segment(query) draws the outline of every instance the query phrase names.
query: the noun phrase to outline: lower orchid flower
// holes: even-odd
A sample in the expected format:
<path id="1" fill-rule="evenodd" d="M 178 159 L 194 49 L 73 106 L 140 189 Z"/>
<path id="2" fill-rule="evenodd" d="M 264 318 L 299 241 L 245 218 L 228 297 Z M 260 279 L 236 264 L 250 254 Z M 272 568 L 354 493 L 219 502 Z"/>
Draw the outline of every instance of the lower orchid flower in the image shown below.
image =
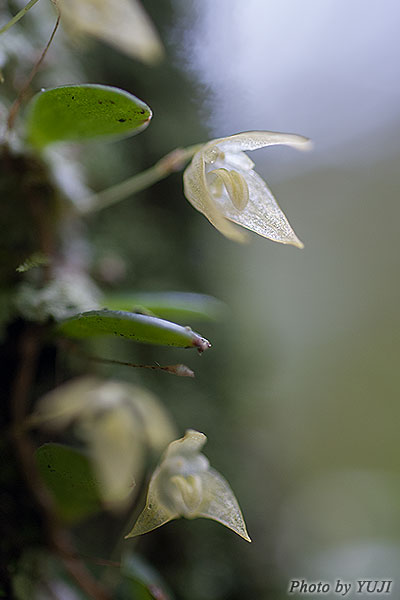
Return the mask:
<path id="1" fill-rule="evenodd" d="M 306 138 L 298 135 L 263 131 L 250 131 L 223 138 L 212 140 L 198 150 L 183 175 L 185 195 L 194 207 L 198 210 L 223 234 L 230 239 L 242 242 L 246 240 L 246 235 L 233 225 L 231 221 L 272 240 L 302 248 L 303 245 L 294 232 L 263 179 L 253 170 L 254 164 L 244 151 L 256 149 L 271 145 L 288 145 L 302 150 L 310 148 L 311 142 Z"/>
<path id="2" fill-rule="evenodd" d="M 180 517 L 191 519 L 201 517 L 212 519 L 217 521 L 229 528 L 246 540 L 250 541 L 239 505 L 227 481 L 216 471 L 210 467 L 208 459 L 200 451 L 207 439 L 204 434 L 193 430 L 188 430 L 183 438 L 174 441 L 169 444 L 163 458 L 151 478 L 148 491 L 145 508 L 139 516 L 132 530 L 126 537 L 132 537 L 146 533 Z"/>

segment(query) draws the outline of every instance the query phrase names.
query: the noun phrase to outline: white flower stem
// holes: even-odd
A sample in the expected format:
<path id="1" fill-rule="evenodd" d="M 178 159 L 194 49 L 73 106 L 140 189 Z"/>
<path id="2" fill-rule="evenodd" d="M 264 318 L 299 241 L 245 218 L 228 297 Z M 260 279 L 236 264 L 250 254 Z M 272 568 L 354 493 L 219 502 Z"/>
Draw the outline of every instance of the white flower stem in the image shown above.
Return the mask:
<path id="1" fill-rule="evenodd" d="M 133 176 L 132 177 L 101 192 L 92 196 L 84 203 L 85 207 L 82 211 L 85 214 L 96 212 L 113 205 L 149 187 L 155 183 L 165 178 L 173 172 L 180 171 L 193 156 L 204 144 L 197 144 L 183 149 L 179 148 L 171 152 L 164 157 L 153 166 L 146 170 Z"/>

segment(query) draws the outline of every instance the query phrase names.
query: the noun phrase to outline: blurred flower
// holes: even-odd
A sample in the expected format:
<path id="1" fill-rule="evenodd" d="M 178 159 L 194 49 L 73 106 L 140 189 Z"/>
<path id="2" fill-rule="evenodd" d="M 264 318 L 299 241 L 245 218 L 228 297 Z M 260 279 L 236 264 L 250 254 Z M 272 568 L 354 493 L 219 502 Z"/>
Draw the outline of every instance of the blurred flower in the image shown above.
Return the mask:
<path id="1" fill-rule="evenodd" d="M 253 170 L 254 164 L 243 151 L 256 149 L 271 145 L 288 145 L 302 150 L 311 147 L 308 139 L 298 135 L 261 131 L 250 131 L 223 138 L 212 140 L 204 145 L 195 155 L 184 173 L 184 193 L 193 206 L 202 213 L 222 234 L 233 240 L 242 242 L 246 240 L 246 235 L 228 221 L 232 221 L 263 236 L 275 241 L 303 248 L 302 242 L 298 239 L 263 179 Z"/>
<path id="2" fill-rule="evenodd" d="M 92 464 L 100 485 L 100 492 L 108 507 L 114 509 L 122 508 L 132 496 L 134 482 L 142 475 L 146 452 L 159 453 L 174 436 L 175 432 L 168 415 L 156 397 L 143 388 L 123 382 L 105 381 L 92 377 L 82 377 L 64 384 L 42 397 L 32 418 L 32 423 L 57 431 L 73 424 L 76 435 L 87 444 Z"/>
<path id="3" fill-rule="evenodd" d="M 73 33 L 90 35 L 112 45 L 129 56 L 141 60 L 146 63 L 153 64 L 163 58 L 164 50 L 157 32 L 151 21 L 138 0 L 62 0 L 61 6 L 63 23 Z"/>
<path id="4" fill-rule="evenodd" d="M 227 481 L 216 471 L 210 467 L 208 459 L 200 451 L 207 439 L 205 435 L 193 430 L 188 430 L 183 438 L 174 441 L 170 443 L 159 465 L 153 474 L 150 481 L 145 508 L 138 518 L 132 530 L 126 537 L 132 537 L 146 533 L 176 518 L 183 517 L 190 519 L 201 517 L 212 519 L 219 522 L 232 530 L 247 541 L 251 541 L 248 535 L 242 513 L 235 497 Z"/>

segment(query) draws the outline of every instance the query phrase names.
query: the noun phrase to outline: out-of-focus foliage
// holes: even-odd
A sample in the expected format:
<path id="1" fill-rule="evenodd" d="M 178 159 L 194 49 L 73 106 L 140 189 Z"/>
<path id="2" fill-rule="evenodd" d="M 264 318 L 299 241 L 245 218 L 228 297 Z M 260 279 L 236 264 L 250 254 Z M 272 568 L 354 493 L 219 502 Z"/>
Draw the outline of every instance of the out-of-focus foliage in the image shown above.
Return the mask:
<path id="1" fill-rule="evenodd" d="M 60 320 L 74 314 L 78 311 L 91 309 L 99 307 L 101 295 L 100 291 L 91 278 L 82 272 L 71 272 L 65 269 L 55 270 L 54 279 L 43 285 L 38 285 L 36 279 L 21 281 L 17 286 L 13 303 L 19 314 L 30 321 L 46 322 L 50 319 Z"/>
<path id="2" fill-rule="evenodd" d="M 22 273 L 23 273 L 33 268 L 48 264 L 49 260 L 43 253 L 37 252 L 27 258 L 22 264 L 17 267 L 16 271 Z"/>
<path id="3" fill-rule="evenodd" d="M 173 319 L 183 322 L 194 321 L 217 321 L 229 312 L 228 306 L 222 302 L 211 296 L 204 294 L 200 294 L 180 292 L 133 292 L 117 293 L 107 296 L 103 299 L 102 303 L 110 309 L 119 310 L 143 312 L 165 319 Z"/>
<path id="4" fill-rule="evenodd" d="M 36 450 L 36 458 L 40 473 L 53 496 L 56 503 L 57 512 L 64 520 L 73 522 L 78 521 L 101 510 L 101 504 L 98 483 L 93 474 L 89 459 L 83 452 L 65 445 L 51 443 L 47 443 Z"/>

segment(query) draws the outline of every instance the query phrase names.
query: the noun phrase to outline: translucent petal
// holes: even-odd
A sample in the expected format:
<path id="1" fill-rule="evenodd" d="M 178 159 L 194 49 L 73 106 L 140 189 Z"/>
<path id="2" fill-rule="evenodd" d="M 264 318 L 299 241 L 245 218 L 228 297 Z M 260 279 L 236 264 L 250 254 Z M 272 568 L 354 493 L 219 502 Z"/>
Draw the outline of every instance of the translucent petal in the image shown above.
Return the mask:
<path id="1" fill-rule="evenodd" d="M 232 153 L 242 151 L 250 151 L 272 145 L 288 145 L 301 150 L 306 150 L 311 147 L 311 143 L 309 139 L 299 135 L 265 131 L 250 131 L 233 135 L 225 138 L 221 138 L 213 141 L 221 151 Z"/>
<path id="2" fill-rule="evenodd" d="M 148 494 L 147 495 L 145 508 L 139 516 L 132 529 L 125 537 L 126 538 L 144 534 L 157 528 L 180 516 L 178 513 L 173 511 L 170 507 L 164 505 L 160 500 L 158 494 L 159 485 L 158 484 L 158 480 L 160 473 L 160 467 L 158 467 L 153 474 L 149 484 Z"/>
<path id="3" fill-rule="evenodd" d="M 184 172 L 183 176 L 185 196 L 194 207 L 200 212 L 225 236 L 235 241 L 241 242 L 245 241 L 246 237 L 243 233 L 226 220 L 217 207 L 208 187 L 206 179 L 205 163 L 202 151 L 200 151 L 194 155 L 191 163 Z"/>
<path id="4" fill-rule="evenodd" d="M 214 469 L 211 468 L 200 475 L 203 485 L 204 494 L 202 502 L 198 508 L 195 516 L 209 518 L 219 522 L 232 530 L 247 541 L 251 541 L 247 531 L 243 516 L 238 503 L 227 481 Z"/>
<path id="5" fill-rule="evenodd" d="M 237 152 L 225 151 L 225 165 L 234 168 L 238 168 L 246 170 L 254 169 L 253 168 L 255 165 L 253 161 L 243 152 Z"/>
<path id="6" fill-rule="evenodd" d="M 242 176 L 245 177 L 249 190 L 249 201 L 243 211 L 239 210 L 226 198 L 221 200 L 220 209 L 223 215 L 228 219 L 262 236 L 281 243 L 293 245 L 302 248 L 303 243 L 299 240 L 266 184 L 260 176 L 253 171 L 242 171 Z"/>

